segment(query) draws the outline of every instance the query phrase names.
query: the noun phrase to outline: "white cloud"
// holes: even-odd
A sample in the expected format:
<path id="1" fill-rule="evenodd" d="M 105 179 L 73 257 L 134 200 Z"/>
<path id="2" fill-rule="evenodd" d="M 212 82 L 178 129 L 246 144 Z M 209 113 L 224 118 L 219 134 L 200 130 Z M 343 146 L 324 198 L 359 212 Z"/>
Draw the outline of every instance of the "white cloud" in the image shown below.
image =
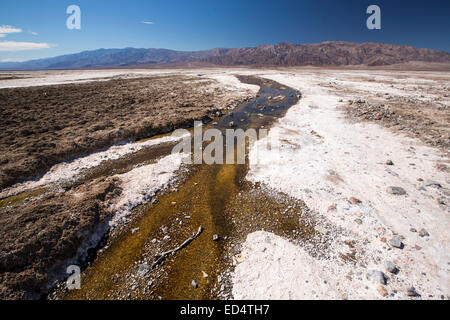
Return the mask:
<path id="1" fill-rule="evenodd" d="M 6 34 L 13 33 L 18 33 L 22 32 L 22 29 L 7 25 L 0 25 L 0 38 L 2 38 L 6 36 Z"/>
<path id="2" fill-rule="evenodd" d="M 0 51 L 15 51 L 32 50 L 43 49 L 52 47 L 52 45 L 47 43 L 22 42 L 8 41 L 0 41 Z"/>
<path id="3" fill-rule="evenodd" d="M 36 32 L 30 31 L 31 36 L 32 35 L 36 35 L 35 36 L 39 34 Z"/>
<path id="4" fill-rule="evenodd" d="M 155 24 L 153 22 L 149 21 L 142 21 L 143 24 L 151 25 Z"/>
<path id="5" fill-rule="evenodd" d="M 0 34 L 17 33 L 18 33 L 22 32 L 22 29 L 7 25 L 1 25 L 0 28 Z"/>

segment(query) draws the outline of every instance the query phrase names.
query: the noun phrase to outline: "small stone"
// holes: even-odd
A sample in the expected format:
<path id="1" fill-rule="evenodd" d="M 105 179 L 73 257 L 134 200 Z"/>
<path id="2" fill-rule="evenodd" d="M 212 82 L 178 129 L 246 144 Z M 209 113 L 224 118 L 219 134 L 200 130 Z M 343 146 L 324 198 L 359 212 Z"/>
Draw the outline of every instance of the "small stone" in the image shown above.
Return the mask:
<path id="1" fill-rule="evenodd" d="M 422 237 L 428 237 L 429 235 L 429 234 L 423 227 L 419 232 L 419 236 Z"/>
<path id="2" fill-rule="evenodd" d="M 198 285 L 196 281 L 194 280 L 192 280 L 191 284 L 194 288 L 198 288 Z"/>
<path id="3" fill-rule="evenodd" d="M 202 274 L 203 278 L 208 278 L 208 274 L 206 272 L 202 271 Z"/>
<path id="4" fill-rule="evenodd" d="M 145 264 L 140 264 L 138 267 L 138 274 L 140 277 L 144 277 L 150 270 L 150 268 L 147 264 L 143 263 Z"/>
<path id="5" fill-rule="evenodd" d="M 388 295 L 388 293 L 384 286 L 380 285 L 377 289 L 380 294 L 380 295 L 384 297 Z"/>
<path id="6" fill-rule="evenodd" d="M 442 185 L 438 182 L 430 180 L 426 180 L 424 184 L 426 186 L 434 186 L 440 188 L 442 188 Z"/>
<path id="7" fill-rule="evenodd" d="M 218 241 L 219 240 L 219 236 L 216 234 L 214 234 L 213 237 L 213 241 Z"/>
<path id="8" fill-rule="evenodd" d="M 394 195 L 406 195 L 406 191 L 403 188 L 399 187 L 391 186 L 387 188 L 387 192 Z"/>
<path id="9" fill-rule="evenodd" d="M 332 211 L 336 211 L 337 209 L 336 205 L 334 204 L 333 204 L 329 206 L 327 211 L 329 212 Z"/>
<path id="10" fill-rule="evenodd" d="M 398 269 L 395 265 L 395 264 L 390 261 L 386 261 L 385 265 L 387 270 L 391 273 L 393 274 L 397 274 L 399 270 Z"/>
<path id="11" fill-rule="evenodd" d="M 174 206 L 178 203 L 175 202 L 171 202 L 171 205 Z"/>
<path id="12" fill-rule="evenodd" d="M 167 233 L 168 231 L 168 227 L 165 226 L 161 229 L 163 233 Z"/>
<path id="13" fill-rule="evenodd" d="M 386 285 L 388 279 L 387 275 L 380 271 L 376 270 L 371 270 L 367 272 L 367 279 L 371 280 L 377 283 L 379 283 L 383 285 Z"/>
<path id="14" fill-rule="evenodd" d="M 414 287 L 410 287 L 409 289 L 408 287 L 406 294 L 407 292 L 407 296 L 411 297 L 415 297 L 419 295 L 418 294 L 415 289 Z"/>
<path id="15" fill-rule="evenodd" d="M 361 202 L 362 201 L 354 197 L 351 197 L 349 198 L 350 202 L 351 202 L 355 204 L 360 204 Z"/>
<path id="16" fill-rule="evenodd" d="M 133 228 L 132 230 L 132 234 L 133 234 L 139 231 L 141 229 L 139 228 Z"/>
<path id="17" fill-rule="evenodd" d="M 389 240 L 389 244 L 394 247 L 397 248 L 402 249 L 404 245 L 403 244 L 401 240 L 400 239 L 396 237 L 397 238 L 393 238 Z"/>
<path id="18" fill-rule="evenodd" d="M 414 228 L 412 228 L 411 227 L 410 232 L 416 233 L 418 231 Z"/>
<path id="19" fill-rule="evenodd" d="M 234 122 L 232 121 L 230 122 L 229 123 L 229 127 L 233 127 L 234 126 Z"/>
<path id="20" fill-rule="evenodd" d="M 364 222 L 360 219 L 355 219 L 354 221 L 359 225 L 360 225 Z"/>
<path id="21" fill-rule="evenodd" d="M 151 288 L 153 284 L 153 282 L 151 279 L 149 282 L 148 280 L 147 287 L 150 288 Z"/>
<path id="22" fill-rule="evenodd" d="M 387 160 L 386 163 L 386 165 L 392 166 L 395 164 L 391 161 L 393 160 Z"/>

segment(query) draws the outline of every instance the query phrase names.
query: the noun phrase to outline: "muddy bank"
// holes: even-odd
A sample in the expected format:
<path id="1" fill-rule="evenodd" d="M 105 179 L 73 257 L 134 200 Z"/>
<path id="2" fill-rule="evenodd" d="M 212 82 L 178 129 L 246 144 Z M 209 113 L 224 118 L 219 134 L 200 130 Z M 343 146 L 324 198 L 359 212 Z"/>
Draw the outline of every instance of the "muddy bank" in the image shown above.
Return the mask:
<path id="1" fill-rule="evenodd" d="M 77 261 L 86 256 L 82 246 L 95 246 L 108 227 L 107 223 L 111 214 L 106 208 L 106 204 L 119 194 L 121 190 L 116 179 L 102 178 L 77 187 L 65 193 L 43 195 L 40 199 L 17 205 L 11 205 L 3 207 L 0 217 L 0 232 L 2 240 L 0 246 L 0 299 L 36 299 L 51 286 L 57 275 L 65 272 L 66 263 L 70 259 Z"/>
<path id="2" fill-rule="evenodd" d="M 117 79 L 78 84 L 71 84 L 22 88 L 0 89 L 0 112 L 1 116 L 0 147 L 2 151 L 0 158 L 0 188 L 5 188 L 21 180 L 35 177 L 43 173 L 46 169 L 60 161 L 101 149 L 115 143 L 152 136 L 156 134 L 170 131 L 176 128 L 192 126 L 194 120 L 212 120 L 217 110 L 227 107 L 247 97 L 248 93 L 238 92 L 231 87 L 225 86 L 214 80 L 195 76 L 156 76 L 147 78 L 129 79 Z"/>

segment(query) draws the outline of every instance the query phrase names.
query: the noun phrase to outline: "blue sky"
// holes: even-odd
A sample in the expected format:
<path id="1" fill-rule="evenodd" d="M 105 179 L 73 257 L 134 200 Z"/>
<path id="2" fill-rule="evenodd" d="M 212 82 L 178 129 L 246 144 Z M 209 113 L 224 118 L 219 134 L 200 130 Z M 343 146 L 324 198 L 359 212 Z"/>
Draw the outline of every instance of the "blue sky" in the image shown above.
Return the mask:
<path id="1" fill-rule="evenodd" d="M 47 57 L 101 48 L 122 48 L 127 47 L 150 48 L 165 48 L 179 50 L 200 50 L 218 47 L 239 47 L 282 42 L 303 43 L 314 43 L 332 40 L 363 42 L 370 41 L 409 45 L 450 51 L 450 22 L 449 16 L 450 0 L 438 1 L 434 0 L 418 1 L 394 0 L 279 0 L 275 1 L 215 0 L 75 0 L 1 0 L 0 5 L 0 61 L 23 60 Z M 371 3 L 381 7 L 382 30 L 367 30 L 366 25 L 366 9 Z M 81 30 L 70 30 L 66 28 L 66 8 L 73 3 L 81 8 Z M 144 20 L 153 24 L 143 24 Z"/>

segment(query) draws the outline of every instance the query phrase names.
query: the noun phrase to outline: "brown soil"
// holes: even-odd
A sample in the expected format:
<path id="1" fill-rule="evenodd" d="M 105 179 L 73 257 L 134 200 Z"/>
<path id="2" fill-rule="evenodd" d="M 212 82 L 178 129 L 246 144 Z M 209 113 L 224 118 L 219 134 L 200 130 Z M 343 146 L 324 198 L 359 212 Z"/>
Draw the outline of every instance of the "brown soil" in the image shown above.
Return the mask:
<path id="1" fill-rule="evenodd" d="M 43 173 L 46 169 L 60 161 L 82 154 L 98 150 L 118 142 L 130 139 L 138 139 L 173 130 L 174 128 L 191 126 L 194 120 L 201 120 L 213 119 L 215 111 L 236 102 L 239 98 L 219 86 L 212 80 L 203 79 L 199 77 L 175 76 L 157 76 L 145 78 L 133 79 L 118 79 L 88 83 L 6 89 L 0 90 L 0 112 L 1 116 L 0 139 L 0 188 L 8 187 L 20 180 L 34 177 Z"/>
<path id="2" fill-rule="evenodd" d="M 362 100 L 351 101 L 345 108 L 346 112 L 351 118 L 379 123 L 385 126 L 408 135 L 408 136 L 418 138 L 430 146 L 437 147 L 446 153 L 450 148 L 450 130 L 448 126 L 450 119 L 450 108 L 443 105 L 437 105 L 433 103 L 416 101 L 411 99 L 391 99 L 387 104 L 384 100 L 370 102 Z"/>
<path id="3" fill-rule="evenodd" d="M 0 216 L 0 235 L 2 240 L 0 244 L 0 299 L 36 299 L 51 285 L 54 280 L 53 276 L 66 270 L 61 270 L 68 259 L 77 258 L 78 249 L 94 235 L 105 228 L 109 213 L 104 209 L 107 202 L 121 192 L 117 181 L 109 178 L 94 180 L 65 193 L 47 194 L 33 201 L 26 201 L 20 204 L 3 207 Z"/>

